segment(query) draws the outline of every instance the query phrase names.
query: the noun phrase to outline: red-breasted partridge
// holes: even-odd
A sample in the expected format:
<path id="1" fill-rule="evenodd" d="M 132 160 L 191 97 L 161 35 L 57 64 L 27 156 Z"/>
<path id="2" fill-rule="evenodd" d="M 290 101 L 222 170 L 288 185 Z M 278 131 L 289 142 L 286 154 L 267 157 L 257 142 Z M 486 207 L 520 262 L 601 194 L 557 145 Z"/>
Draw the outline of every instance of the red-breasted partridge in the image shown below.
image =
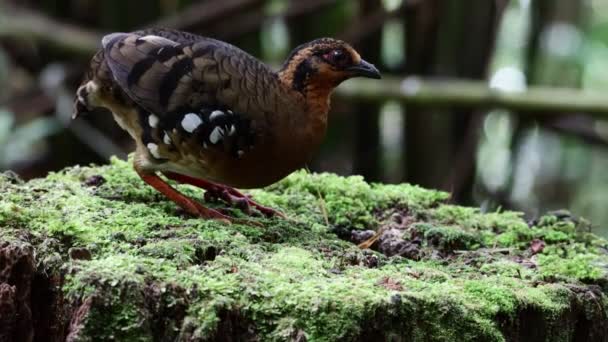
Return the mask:
<path id="1" fill-rule="evenodd" d="M 306 163 L 325 137 L 331 91 L 344 80 L 354 77 L 381 78 L 378 70 L 371 64 L 363 60 L 355 50 L 345 42 L 329 38 L 318 39 L 297 47 L 288 57 L 281 69 L 277 73 L 249 54 L 228 43 L 180 31 L 164 29 L 150 29 L 129 33 L 113 33 L 102 38 L 102 48 L 93 56 L 87 77 L 77 92 L 74 116 L 101 106 L 108 109 L 118 123 L 136 142 L 134 168 L 144 181 L 168 197 L 190 214 L 208 218 L 232 220 L 221 212 L 206 207 L 179 192 L 159 177 L 158 172 L 175 181 L 194 185 L 206 189 L 206 197 L 215 197 L 248 210 L 253 208 L 267 215 L 280 214 L 256 203 L 232 187 L 245 188 L 263 187 L 283 178 Z"/>

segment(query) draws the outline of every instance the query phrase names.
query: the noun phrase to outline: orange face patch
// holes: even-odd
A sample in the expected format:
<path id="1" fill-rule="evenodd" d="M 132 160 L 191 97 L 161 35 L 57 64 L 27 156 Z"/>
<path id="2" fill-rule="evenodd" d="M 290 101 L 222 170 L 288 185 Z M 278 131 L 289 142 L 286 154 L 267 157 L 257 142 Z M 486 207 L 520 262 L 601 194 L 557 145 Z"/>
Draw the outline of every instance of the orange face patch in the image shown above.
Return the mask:
<path id="1" fill-rule="evenodd" d="M 360 63 L 361 59 L 360 55 L 348 44 L 339 40 L 327 39 L 321 39 L 315 44 L 310 44 L 302 47 L 293 52 L 279 73 L 279 77 L 286 86 L 301 91 L 305 90 L 310 83 L 322 82 L 324 83 L 329 82 L 333 88 L 350 76 L 345 69 L 350 66 Z"/>
<path id="2" fill-rule="evenodd" d="M 329 108 L 329 101 L 332 90 L 343 81 L 353 76 L 348 68 L 361 62 L 361 56 L 348 44 L 339 40 L 328 38 L 322 38 L 300 46 L 293 51 L 278 74 L 280 80 L 285 86 L 302 94 L 310 109 L 319 113 L 326 113 Z"/>

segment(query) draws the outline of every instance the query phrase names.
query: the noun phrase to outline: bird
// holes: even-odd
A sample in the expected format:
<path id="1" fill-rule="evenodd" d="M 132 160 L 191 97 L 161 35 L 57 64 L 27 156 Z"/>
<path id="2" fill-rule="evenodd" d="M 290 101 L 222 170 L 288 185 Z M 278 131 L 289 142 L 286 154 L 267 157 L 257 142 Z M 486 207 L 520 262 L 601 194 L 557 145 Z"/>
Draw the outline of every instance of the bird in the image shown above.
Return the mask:
<path id="1" fill-rule="evenodd" d="M 259 204 L 238 189 L 260 188 L 275 183 L 306 164 L 320 145 L 326 133 L 332 91 L 342 82 L 353 77 L 382 78 L 374 65 L 362 59 L 358 52 L 346 42 L 332 38 L 319 38 L 296 47 L 277 71 L 235 46 L 219 40 L 173 29 L 151 28 L 127 33 L 119 32 L 106 35 L 101 39 L 101 47 L 93 56 L 83 81 L 76 91 L 73 118 L 100 108 L 110 112 L 115 120 L 135 141 L 133 167 L 141 179 L 193 216 L 230 222 L 236 221 L 224 211 L 211 208 L 185 195 L 166 180 L 193 185 L 205 190 L 205 200 L 221 200 L 250 214 L 286 217 L 279 211 Z"/>

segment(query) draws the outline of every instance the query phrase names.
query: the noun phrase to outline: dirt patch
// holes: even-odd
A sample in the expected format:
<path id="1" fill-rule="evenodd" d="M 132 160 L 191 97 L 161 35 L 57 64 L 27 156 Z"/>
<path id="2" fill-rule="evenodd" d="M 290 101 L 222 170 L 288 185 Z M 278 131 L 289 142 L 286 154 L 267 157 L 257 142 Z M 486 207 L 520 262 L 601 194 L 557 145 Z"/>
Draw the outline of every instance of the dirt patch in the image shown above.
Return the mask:
<path id="1" fill-rule="evenodd" d="M 32 283 L 35 271 L 34 250 L 30 244 L 12 244 L 5 242 L 0 245 L 0 312 L 4 313 L 0 315 L 2 324 L 0 327 L 0 340 L 7 341 L 15 341 L 19 340 L 32 341 L 34 336 L 34 323 L 32 318 L 31 295 Z"/>
<path id="2" fill-rule="evenodd" d="M 382 222 L 376 231 L 372 230 L 352 230 L 350 236 L 350 241 L 358 245 L 365 244 L 371 249 L 379 252 L 387 256 L 399 256 L 414 260 L 419 260 L 422 256 L 422 245 L 423 241 L 420 235 L 416 231 L 412 229 L 412 224 L 416 222 L 415 218 L 407 210 L 392 210 L 386 212 L 377 214 L 386 217 Z"/>
<path id="3" fill-rule="evenodd" d="M 63 305 L 63 296 L 60 291 L 62 283 L 62 277 L 48 272 L 38 272 L 37 267 L 36 254 L 33 247 L 26 241 L 17 240 L 10 242 L 5 241 L 0 244 L 0 341 L 59 341 L 64 340 L 66 323 L 65 307 Z"/>
<path id="4" fill-rule="evenodd" d="M 102 185 L 106 182 L 106 180 L 103 176 L 99 175 L 94 175 L 89 177 L 84 181 L 84 185 L 88 186 L 89 187 L 96 187 Z"/>

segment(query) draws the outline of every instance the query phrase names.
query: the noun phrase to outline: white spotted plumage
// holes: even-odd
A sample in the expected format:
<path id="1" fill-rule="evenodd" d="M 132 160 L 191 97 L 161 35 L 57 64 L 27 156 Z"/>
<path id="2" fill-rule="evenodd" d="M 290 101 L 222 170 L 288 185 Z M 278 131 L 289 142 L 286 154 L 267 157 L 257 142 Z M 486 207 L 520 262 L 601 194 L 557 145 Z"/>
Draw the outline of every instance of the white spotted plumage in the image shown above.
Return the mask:
<path id="1" fill-rule="evenodd" d="M 209 141 L 213 144 L 215 144 L 223 137 L 224 133 L 223 129 L 219 127 L 215 127 L 209 136 Z"/>
<path id="2" fill-rule="evenodd" d="M 152 143 L 148 143 L 146 146 L 152 156 L 158 159 L 162 158 L 161 157 L 159 153 L 159 148 L 157 144 Z"/>
<path id="3" fill-rule="evenodd" d="M 199 127 L 203 122 L 201 118 L 195 113 L 189 113 L 184 116 L 184 117 L 181 122 L 182 127 L 186 132 L 191 133 Z"/>
<path id="4" fill-rule="evenodd" d="M 150 114 L 148 117 L 148 122 L 151 128 L 156 128 L 159 122 L 159 120 L 158 116 L 154 115 L 155 114 Z"/>
<path id="5" fill-rule="evenodd" d="M 147 35 L 137 39 L 141 40 L 154 44 L 160 45 L 165 44 L 168 42 L 175 44 L 174 42 L 166 38 L 161 37 L 156 35 Z"/>
<path id="6" fill-rule="evenodd" d="M 224 112 L 217 110 L 216 110 L 212 112 L 209 117 L 209 120 L 213 121 L 214 120 L 218 117 L 224 115 Z"/>
<path id="7" fill-rule="evenodd" d="M 167 134 L 169 133 L 165 132 L 163 137 L 163 141 L 166 145 L 170 145 L 172 142 L 171 137 Z"/>

